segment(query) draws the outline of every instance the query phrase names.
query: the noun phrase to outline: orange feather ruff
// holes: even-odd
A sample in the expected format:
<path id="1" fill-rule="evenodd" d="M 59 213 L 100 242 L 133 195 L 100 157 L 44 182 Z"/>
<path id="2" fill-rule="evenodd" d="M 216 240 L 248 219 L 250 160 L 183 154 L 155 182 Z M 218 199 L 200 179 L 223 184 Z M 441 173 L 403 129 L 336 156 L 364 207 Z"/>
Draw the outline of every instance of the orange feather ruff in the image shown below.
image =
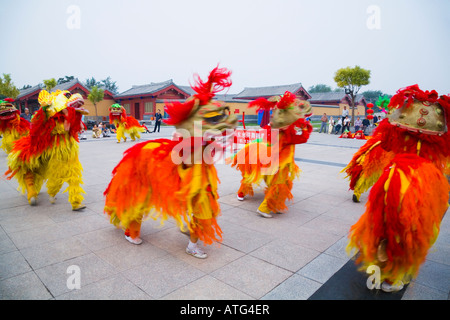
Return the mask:
<path id="1" fill-rule="evenodd" d="M 373 264 L 381 265 L 382 278 L 395 282 L 399 280 L 407 282 L 416 275 L 430 248 L 438 236 L 440 223 L 448 207 L 448 196 L 450 189 L 448 182 L 439 170 L 429 161 L 415 155 L 405 154 L 394 157 L 391 166 L 387 168 L 371 190 L 365 212 L 358 222 L 351 227 L 349 249 L 356 249 L 360 251 L 356 261 L 362 264 L 362 270 Z M 380 264 L 377 253 L 381 240 L 386 240 L 386 247 L 387 261 Z"/>
<path id="2" fill-rule="evenodd" d="M 384 168 L 380 177 L 370 192 L 365 212 L 356 224 L 351 227 L 349 250 L 355 249 L 360 251 L 356 261 L 364 269 L 371 265 L 380 265 L 382 280 L 409 282 L 416 275 L 430 248 L 438 237 L 441 220 L 448 208 L 450 186 L 444 174 L 448 170 L 450 150 L 450 137 L 448 131 L 434 135 L 415 130 L 398 127 L 389 123 L 389 119 L 385 119 L 379 124 L 374 137 L 356 154 L 347 168 L 347 172 L 352 178 L 350 186 L 353 187 L 353 182 L 363 178 L 365 168 L 359 169 L 357 163 L 364 156 L 373 158 L 364 162 L 373 168 L 375 173 L 382 168 L 387 157 L 391 160 Z M 421 91 L 417 85 L 402 89 L 391 99 L 389 107 L 394 108 L 404 106 L 409 107 L 415 98 L 420 101 L 437 102 L 443 107 L 447 124 L 450 114 L 450 97 L 446 96 L 439 97 L 435 91 Z"/>
<path id="3" fill-rule="evenodd" d="M 214 165 L 200 164 L 195 164 L 190 167 L 176 164 L 172 159 L 172 153 L 179 142 L 166 139 L 159 139 L 140 143 L 125 152 L 123 158 L 113 171 L 113 177 L 104 194 L 106 198 L 105 207 L 105 213 L 109 215 L 112 223 L 126 229 L 134 222 L 140 223 L 147 218 L 160 219 L 162 223 L 170 217 L 176 220 L 179 227 L 183 229 L 183 223 L 186 223 L 190 231 L 196 235 L 206 244 L 222 240 L 222 232 L 216 221 L 220 211 L 218 201 L 217 185 L 219 181 Z"/>

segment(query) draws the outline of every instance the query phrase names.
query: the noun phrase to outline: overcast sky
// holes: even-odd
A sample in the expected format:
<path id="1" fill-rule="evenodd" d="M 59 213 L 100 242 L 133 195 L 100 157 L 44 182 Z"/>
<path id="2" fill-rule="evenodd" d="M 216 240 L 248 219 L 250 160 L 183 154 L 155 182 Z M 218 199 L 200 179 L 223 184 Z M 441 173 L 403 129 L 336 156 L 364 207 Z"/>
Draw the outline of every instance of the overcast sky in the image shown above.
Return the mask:
<path id="1" fill-rule="evenodd" d="M 203 78 L 218 64 L 231 70 L 233 85 L 228 93 L 238 93 L 246 87 L 281 85 L 301 82 L 306 89 L 320 82 L 335 88 L 334 75 L 339 68 L 358 65 L 371 71 L 370 84 L 360 91 L 379 90 L 391 94 L 400 88 L 417 83 L 424 90 L 436 89 L 440 95 L 450 93 L 450 1 L 446 0 L 310 0 L 140 0 L 0 0 L 0 37 L 2 45 L 0 52 L 0 74 L 10 73 L 16 86 L 35 85 L 45 79 L 74 76 L 83 81 L 91 77 L 101 80 L 109 76 L 117 83 L 120 93 L 133 86 L 172 79 L 179 85 L 190 85 L 196 72 Z"/>

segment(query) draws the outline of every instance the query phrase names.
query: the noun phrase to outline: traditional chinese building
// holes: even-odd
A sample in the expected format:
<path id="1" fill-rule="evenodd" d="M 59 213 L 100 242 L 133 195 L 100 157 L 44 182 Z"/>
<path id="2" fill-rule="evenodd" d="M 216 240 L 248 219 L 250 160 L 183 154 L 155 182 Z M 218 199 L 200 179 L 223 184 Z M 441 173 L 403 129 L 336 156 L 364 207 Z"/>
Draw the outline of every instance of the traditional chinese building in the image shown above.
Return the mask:
<path id="1" fill-rule="evenodd" d="M 97 104 L 97 112 L 94 105 L 88 98 L 90 91 L 85 85 L 76 78 L 72 80 L 55 86 L 51 91 L 64 90 L 70 91 L 72 94 L 79 93 L 85 101 L 84 108 L 89 111 L 89 117 L 95 118 L 96 114 L 98 115 L 99 120 L 105 121 L 109 113 L 109 107 L 115 103 L 114 94 L 108 90 L 102 88 L 104 91 L 104 99 Z M 22 89 L 16 99 L 16 102 L 20 108 L 21 112 L 24 112 L 24 108 L 28 108 L 32 114 L 41 107 L 38 102 L 38 97 L 41 90 L 45 88 L 41 83 L 35 86 L 27 89 Z"/>
<path id="2" fill-rule="evenodd" d="M 127 114 L 132 116 L 139 120 L 148 120 L 152 118 L 158 109 L 164 114 L 164 101 L 177 100 L 185 100 L 191 95 L 179 87 L 171 80 L 168 81 L 134 86 L 130 89 L 114 96 L 117 102 L 121 104 L 126 110 Z"/>

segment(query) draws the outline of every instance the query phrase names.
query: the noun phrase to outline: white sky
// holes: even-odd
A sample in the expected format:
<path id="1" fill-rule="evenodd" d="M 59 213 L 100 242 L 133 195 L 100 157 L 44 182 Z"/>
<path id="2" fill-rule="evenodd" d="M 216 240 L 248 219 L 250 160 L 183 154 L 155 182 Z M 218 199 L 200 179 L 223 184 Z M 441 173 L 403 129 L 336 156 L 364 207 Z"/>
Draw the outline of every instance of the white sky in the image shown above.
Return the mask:
<path id="1" fill-rule="evenodd" d="M 0 40 L 2 44 L 0 54 L 0 74 L 10 73 L 16 86 L 35 85 L 46 79 L 73 75 L 83 81 L 91 77 L 101 80 L 110 76 L 122 92 L 136 85 L 173 79 L 177 85 L 190 85 L 196 72 L 204 79 L 212 68 L 218 65 L 231 69 L 233 84 L 228 93 L 238 93 L 246 87 L 281 85 L 301 82 L 306 89 L 315 84 L 323 83 L 335 88 L 334 75 L 339 68 L 358 65 L 371 71 L 371 82 L 360 91 L 377 90 L 392 94 L 400 88 L 417 83 L 424 90 L 437 90 L 439 94 L 450 94 L 450 1 L 446 0 L 310 0 L 140 0 L 0 0 Z M 372 17 L 379 17 L 379 29 L 369 29 L 367 22 L 377 22 Z M 68 12 L 68 8 L 73 5 L 80 10 L 78 17 L 74 11 Z M 380 12 L 367 11 L 374 4 Z"/>

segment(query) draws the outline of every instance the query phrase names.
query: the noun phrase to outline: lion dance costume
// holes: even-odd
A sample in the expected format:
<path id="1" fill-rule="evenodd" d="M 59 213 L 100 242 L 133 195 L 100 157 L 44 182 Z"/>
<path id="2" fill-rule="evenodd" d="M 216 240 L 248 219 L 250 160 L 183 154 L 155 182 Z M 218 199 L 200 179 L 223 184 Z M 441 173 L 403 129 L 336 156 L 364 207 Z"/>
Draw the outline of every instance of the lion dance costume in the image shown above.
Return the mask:
<path id="1" fill-rule="evenodd" d="M 312 131 L 312 125 L 304 118 L 311 114 L 311 108 L 308 102 L 301 101 L 292 93 L 286 91 L 285 95 L 273 97 L 268 100 L 264 98 L 260 98 L 250 103 L 248 107 L 256 107 L 260 110 L 272 110 L 273 114 L 269 125 L 263 128 L 267 141 L 257 140 L 247 144 L 228 161 L 232 166 L 241 171 L 242 177 L 241 183 L 238 193 L 238 199 L 242 201 L 247 194 L 253 196 L 253 184 L 259 184 L 264 180 L 267 186 L 264 199 L 257 211 L 262 217 L 271 218 L 271 212 L 278 213 L 288 210 L 285 201 L 293 199 L 291 191 L 294 179 L 300 175 L 300 169 L 294 162 L 295 145 L 307 142 Z M 295 128 L 300 128 L 302 133 L 300 136 Z"/>
<path id="2" fill-rule="evenodd" d="M 179 140 L 159 139 L 142 142 L 125 151 L 123 158 L 113 171 L 113 177 L 104 194 L 106 198 L 104 212 L 110 216 L 111 223 L 124 229 L 126 240 L 136 244 L 142 243 L 139 237 L 141 222 L 146 218 L 161 219 L 162 223 L 170 217 L 174 219 L 183 231 L 185 222 L 192 237 L 186 252 L 200 258 L 207 256 L 196 247 L 197 238 L 208 245 L 222 239 L 222 232 L 216 220 L 219 213 L 218 195 L 217 191 L 218 177 L 213 161 L 206 157 L 206 150 L 216 145 L 214 139 L 205 139 L 202 134 L 209 131 L 219 135 L 236 126 L 237 118 L 229 113 L 229 108 L 211 100 L 217 92 L 231 85 L 230 72 L 223 68 L 214 68 L 205 83 L 198 77 L 194 86 L 195 94 L 183 103 L 175 102 L 166 105 L 165 110 L 170 117 L 165 123 L 176 126 L 178 135 L 184 136 Z M 191 245 L 195 247 L 194 252 L 189 250 Z"/>
<path id="3" fill-rule="evenodd" d="M 11 152 L 14 142 L 20 138 L 28 134 L 30 129 L 30 121 L 20 118 L 20 111 L 16 109 L 12 102 L 14 102 L 14 100 L 10 98 L 5 99 L 0 101 L 0 136 L 2 136 L 2 142 L 0 146 L 8 155 Z"/>
<path id="4" fill-rule="evenodd" d="M 369 194 L 365 212 L 358 221 L 350 230 L 348 249 L 360 251 L 355 262 L 365 269 L 371 265 L 379 265 L 381 272 L 381 276 L 387 291 L 397 291 L 416 276 L 430 248 L 438 237 L 440 224 L 448 206 L 450 186 L 446 178 L 450 156 L 450 135 L 447 127 L 450 122 L 450 95 L 438 96 L 436 91 L 422 91 L 415 85 L 399 90 L 390 100 L 388 117 L 380 123 L 372 138 L 359 150 L 348 167 L 347 172 L 355 189 L 360 191 L 368 188 L 373 184 Z"/>
<path id="5" fill-rule="evenodd" d="M 140 132 L 146 132 L 145 127 L 140 125 L 140 124 L 135 118 L 131 116 L 127 116 L 125 108 L 119 104 L 113 104 L 109 110 L 109 114 L 110 124 L 114 124 L 116 128 L 116 131 L 118 143 L 120 143 L 122 138 L 126 143 L 127 138 L 125 134 L 129 135 L 132 141 L 135 141 L 136 139 L 140 139 Z"/>
<path id="6" fill-rule="evenodd" d="M 84 192 L 80 186 L 82 182 L 82 167 L 78 158 L 79 149 L 78 140 L 78 133 L 84 129 L 84 125 L 81 120 L 83 114 L 89 113 L 83 107 L 84 101 L 80 94 L 71 95 L 68 91 L 58 91 L 50 93 L 42 89 L 38 98 L 41 107 L 32 117 L 30 133 L 16 141 L 11 152 L 8 157 L 8 163 L 9 169 L 6 174 L 10 180 L 13 176 L 19 181 L 19 189 L 24 193 L 26 192 L 29 203 L 35 206 L 42 184 L 46 181 L 47 191 L 53 204 L 56 196 L 64 182 L 68 183 L 68 199 L 74 211 L 85 207 L 82 203 Z"/>

